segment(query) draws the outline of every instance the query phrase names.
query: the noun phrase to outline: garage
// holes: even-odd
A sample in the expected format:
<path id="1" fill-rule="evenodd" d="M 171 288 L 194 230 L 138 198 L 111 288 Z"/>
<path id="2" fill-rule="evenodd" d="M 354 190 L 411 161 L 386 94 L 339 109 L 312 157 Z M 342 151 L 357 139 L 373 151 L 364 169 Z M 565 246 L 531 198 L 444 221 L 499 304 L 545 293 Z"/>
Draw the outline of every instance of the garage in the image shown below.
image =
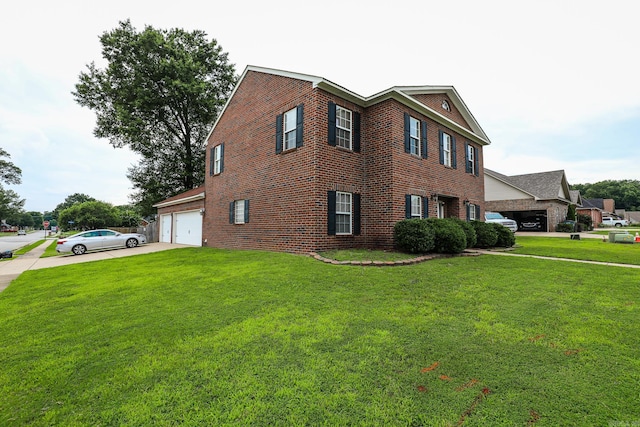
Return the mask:
<path id="1" fill-rule="evenodd" d="M 175 243 L 198 246 L 202 246 L 202 216 L 200 211 L 191 211 L 189 212 L 181 212 L 175 213 L 174 232 Z"/>
<path id="2" fill-rule="evenodd" d="M 203 186 L 181 193 L 154 205 L 158 210 L 160 226 L 159 241 L 165 243 L 173 243 L 197 246 L 202 246 L 204 209 L 205 192 Z"/>

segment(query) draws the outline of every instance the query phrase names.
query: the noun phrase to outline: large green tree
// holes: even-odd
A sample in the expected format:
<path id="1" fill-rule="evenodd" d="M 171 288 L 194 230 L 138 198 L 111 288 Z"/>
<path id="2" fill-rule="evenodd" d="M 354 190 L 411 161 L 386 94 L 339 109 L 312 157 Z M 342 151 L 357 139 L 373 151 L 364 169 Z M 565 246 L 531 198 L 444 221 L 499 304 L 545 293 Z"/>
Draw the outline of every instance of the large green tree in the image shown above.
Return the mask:
<path id="1" fill-rule="evenodd" d="M 96 201 L 98 200 L 86 194 L 80 193 L 75 193 L 66 197 L 64 201 L 56 206 L 56 208 L 50 213 L 49 218 L 52 219 L 58 219 L 60 212 L 77 204 L 83 203 L 89 201 Z"/>
<path id="2" fill-rule="evenodd" d="M 131 166 L 128 176 L 133 182 L 135 192 L 131 198 L 145 209 L 144 214 L 151 213 L 151 205 L 165 198 L 201 185 L 204 180 L 206 138 L 211 126 L 227 99 L 236 81 L 235 68 L 215 40 L 209 40 L 203 31 L 188 32 L 182 29 L 159 30 L 149 26 L 139 33 L 128 20 L 120 23 L 117 28 L 101 35 L 102 55 L 107 65 L 103 70 L 91 62 L 86 73 L 82 72 L 73 95 L 78 103 L 93 110 L 98 117 L 94 132 L 97 137 L 107 138 L 114 147 L 127 147 L 141 156 L 141 161 Z"/>
<path id="3" fill-rule="evenodd" d="M 640 181 L 636 180 L 606 180 L 595 183 L 579 184 L 572 185 L 571 189 L 579 190 L 583 198 L 609 198 L 615 200 L 616 209 L 624 209 L 633 211 L 640 210 Z"/>
<path id="4" fill-rule="evenodd" d="M 21 173 L 23 171 L 9 160 L 11 156 L 9 153 L 0 147 L 0 220 L 4 220 L 11 216 L 18 215 L 22 210 L 25 202 L 15 191 L 3 188 L 2 183 L 11 184 L 21 184 Z"/>
<path id="5" fill-rule="evenodd" d="M 59 224 L 65 229 L 82 228 L 91 229 L 118 226 L 120 221 L 117 210 L 111 205 L 107 203 L 98 201 L 88 201 L 83 203 L 79 203 L 61 211 L 58 218 Z"/>

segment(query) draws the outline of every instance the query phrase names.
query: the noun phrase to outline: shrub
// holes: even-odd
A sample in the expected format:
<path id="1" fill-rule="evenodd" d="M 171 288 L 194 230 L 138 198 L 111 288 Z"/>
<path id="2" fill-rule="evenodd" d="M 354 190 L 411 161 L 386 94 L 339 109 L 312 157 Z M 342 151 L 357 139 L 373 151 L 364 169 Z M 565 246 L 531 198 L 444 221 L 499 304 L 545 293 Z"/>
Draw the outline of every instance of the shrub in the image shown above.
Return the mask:
<path id="1" fill-rule="evenodd" d="M 426 221 L 432 225 L 435 235 L 435 252 L 440 253 L 455 254 L 463 252 L 467 245 L 465 233 L 460 225 L 452 221 L 445 219 L 431 218 L 426 220 Z"/>
<path id="2" fill-rule="evenodd" d="M 556 231 L 559 232 L 573 232 L 574 230 L 574 225 L 570 223 L 559 223 L 556 227 Z"/>
<path id="3" fill-rule="evenodd" d="M 458 224 L 462 229 L 465 234 L 466 240 L 466 248 L 474 248 L 477 242 L 477 238 L 475 229 L 470 222 L 463 220 L 459 218 L 452 217 L 447 219 Z"/>
<path id="4" fill-rule="evenodd" d="M 512 231 L 498 223 L 490 223 L 495 228 L 497 236 L 497 240 L 495 244 L 496 247 L 512 247 L 515 243 L 515 239 L 516 241 L 515 235 Z"/>
<path id="5" fill-rule="evenodd" d="M 476 232 L 477 242 L 475 247 L 484 248 L 493 247 L 497 243 L 498 237 L 496 229 L 489 223 L 484 222 L 480 221 L 472 221 L 471 224 L 474 228 Z"/>
<path id="6" fill-rule="evenodd" d="M 407 219 L 396 223 L 394 227 L 394 240 L 396 248 L 402 252 L 413 253 L 427 253 L 433 250 L 435 244 L 434 231 L 432 227 L 426 220 L 420 219 Z"/>

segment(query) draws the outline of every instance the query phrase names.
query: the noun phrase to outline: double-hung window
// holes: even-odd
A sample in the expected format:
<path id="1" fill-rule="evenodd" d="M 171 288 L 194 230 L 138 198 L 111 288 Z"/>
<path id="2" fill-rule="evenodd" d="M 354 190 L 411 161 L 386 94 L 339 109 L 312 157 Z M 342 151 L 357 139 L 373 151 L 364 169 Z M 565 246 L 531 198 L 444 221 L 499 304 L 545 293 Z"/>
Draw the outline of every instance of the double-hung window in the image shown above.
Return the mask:
<path id="1" fill-rule="evenodd" d="M 337 192 L 336 195 L 336 234 L 351 234 L 352 232 L 352 194 L 351 193 Z"/>
<path id="2" fill-rule="evenodd" d="M 278 154 L 282 152 L 303 146 L 303 117 L 304 107 L 302 103 L 296 107 L 282 114 L 277 115 L 276 120 L 276 153 Z"/>
<path id="3" fill-rule="evenodd" d="M 360 124 L 360 113 L 348 109 L 340 106 L 331 101 L 328 104 L 328 141 L 329 145 L 346 149 L 355 152 L 360 152 L 360 141 L 361 137 Z"/>
<path id="4" fill-rule="evenodd" d="M 447 133 L 439 130 L 440 148 L 440 155 L 439 159 L 441 164 L 447 167 L 457 168 L 456 159 L 456 142 L 454 137 Z"/>
<path id="5" fill-rule="evenodd" d="M 465 154 L 466 159 L 465 164 L 466 172 L 477 176 L 479 175 L 478 162 L 478 149 L 471 144 L 466 143 L 466 147 Z"/>
<path id="6" fill-rule="evenodd" d="M 404 113 L 404 148 L 405 152 L 417 156 L 424 158 L 427 158 L 427 125 L 426 121 L 421 121 L 409 115 L 408 113 Z"/>
<path id="7" fill-rule="evenodd" d="M 411 195 L 411 213 L 410 211 L 411 218 L 422 218 L 422 197 L 415 195 Z"/>
<path id="8" fill-rule="evenodd" d="M 296 107 L 295 109 L 290 110 L 284 114 L 284 137 L 283 146 L 284 150 L 288 150 L 296 147 L 296 124 L 297 120 Z"/>
<path id="9" fill-rule="evenodd" d="M 350 150 L 352 149 L 352 112 L 346 109 L 336 105 L 336 145 L 343 148 Z"/>
<path id="10" fill-rule="evenodd" d="M 452 162 L 451 161 L 451 136 L 448 134 L 444 133 L 443 136 L 443 147 L 444 165 L 447 166 L 451 166 Z"/>
<path id="11" fill-rule="evenodd" d="M 328 235 L 360 235 L 360 194 L 354 193 L 335 191 L 328 191 Z"/>
<path id="12" fill-rule="evenodd" d="M 428 198 L 417 195 L 411 195 L 407 194 L 405 197 L 405 219 L 420 218 L 428 218 Z"/>
<path id="13" fill-rule="evenodd" d="M 223 170 L 224 146 L 224 144 L 220 144 L 210 149 L 210 175 L 214 175 L 219 174 L 224 171 Z"/>
<path id="14" fill-rule="evenodd" d="M 222 160 L 222 145 L 219 145 L 214 148 L 214 174 L 218 174 L 221 172 Z"/>
<path id="15" fill-rule="evenodd" d="M 236 200 L 230 203 L 229 208 L 229 224 L 244 224 L 249 222 L 249 200 Z"/>
<path id="16" fill-rule="evenodd" d="M 420 122 L 416 119 L 410 116 L 410 153 L 415 155 L 420 156 L 420 134 L 421 136 Z"/>

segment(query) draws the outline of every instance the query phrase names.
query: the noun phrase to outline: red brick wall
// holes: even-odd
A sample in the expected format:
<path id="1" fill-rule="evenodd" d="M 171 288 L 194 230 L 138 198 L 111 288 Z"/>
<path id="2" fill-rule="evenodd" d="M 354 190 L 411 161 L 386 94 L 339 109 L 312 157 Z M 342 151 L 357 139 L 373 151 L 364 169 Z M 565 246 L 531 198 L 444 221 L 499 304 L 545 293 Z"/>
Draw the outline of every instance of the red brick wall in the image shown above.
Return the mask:
<path id="1" fill-rule="evenodd" d="M 411 95 L 416 99 L 433 110 L 458 124 L 466 129 L 471 130 L 470 126 L 455 107 L 452 101 L 445 93 L 441 94 L 433 94 Z M 447 101 L 450 107 L 450 111 L 445 110 L 442 106 L 443 100 Z"/>
<path id="2" fill-rule="evenodd" d="M 203 238 L 208 246 L 273 250 L 302 253 L 333 248 L 367 247 L 372 248 L 391 248 L 393 224 L 405 217 L 404 194 L 419 194 L 427 197 L 434 192 L 451 196 L 451 213 L 464 218 L 463 199 L 483 206 L 484 190 L 482 173 L 477 177 L 464 172 L 464 138 L 413 112 L 396 101 L 388 100 L 365 109 L 314 87 L 311 83 L 294 79 L 249 71 L 216 126 L 208 141 L 207 156 L 205 216 L 203 223 Z M 327 191 L 343 191 L 361 194 L 361 236 L 331 236 L 327 234 Z M 357 153 L 328 145 L 328 104 L 330 100 L 341 106 L 361 113 L 361 152 Z M 304 103 L 304 134 L 302 147 L 279 154 L 275 154 L 275 128 L 276 116 Z M 403 114 L 406 110 L 415 117 L 428 121 L 428 160 L 414 157 L 404 152 Z M 438 163 L 438 131 L 439 127 L 457 137 L 457 169 L 446 168 Z M 229 224 L 229 202 L 247 198 L 250 202 L 249 223 L 240 225 Z M 224 172 L 216 176 L 209 176 L 209 162 L 210 148 L 224 142 Z M 430 216 L 435 216 L 435 205 L 430 201 Z M 482 147 L 479 147 L 480 167 L 482 172 Z"/>

